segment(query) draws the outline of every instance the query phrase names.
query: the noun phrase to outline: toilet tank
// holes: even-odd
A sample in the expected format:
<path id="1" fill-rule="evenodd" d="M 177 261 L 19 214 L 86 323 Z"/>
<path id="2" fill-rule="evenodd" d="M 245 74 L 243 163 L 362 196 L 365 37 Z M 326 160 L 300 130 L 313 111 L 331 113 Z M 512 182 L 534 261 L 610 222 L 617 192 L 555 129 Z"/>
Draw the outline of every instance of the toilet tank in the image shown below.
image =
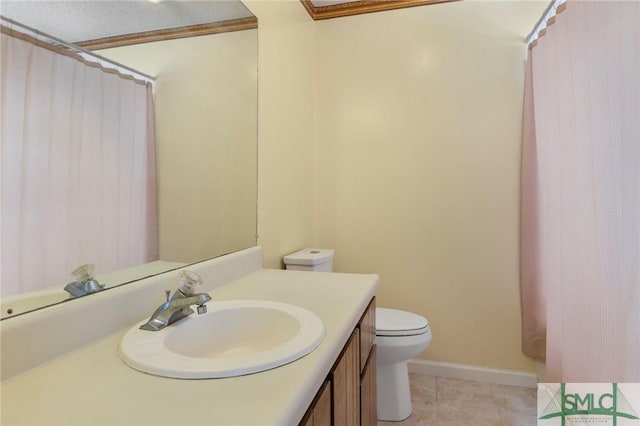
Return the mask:
<path id="1" fill-rule="evenodd" d="M 331 272 L 333 268 L 333 264 L 334 250 L 330 249 L 324 249 L 306 248 L 284 256 L 284 261 L 287 270 L 313 271 L 326 272 Z"/>

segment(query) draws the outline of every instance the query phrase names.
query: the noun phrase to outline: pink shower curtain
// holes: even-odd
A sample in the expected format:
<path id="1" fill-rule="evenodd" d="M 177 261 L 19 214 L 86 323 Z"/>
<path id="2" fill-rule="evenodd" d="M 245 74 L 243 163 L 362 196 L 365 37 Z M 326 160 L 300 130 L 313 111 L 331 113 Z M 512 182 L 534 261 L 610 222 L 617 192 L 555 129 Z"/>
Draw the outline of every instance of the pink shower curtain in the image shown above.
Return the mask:
<path id="1" fill-rule="evenodd" d="M 93 263 L 100 274 L 158 259 L 157 234 L 155 145 L 153 103 L 150 85 L 88 63 L 67 51 L 3 27 L 1 51 L 1 105 L 2 191 L 1 217 L 2 233 L 1 296 L 36 290 L 70 281 L 70 272 L 81 264 Z"/>
<path id="2" fill-rule="evenodd" d="M 529 51 L 525 76 L 525 101 L 523 115 L 521 181 L 521 231 L 520 235 L 521 247 L 520 253 L 521 259 L 520 269 L 522 325 L 522 350 L 525 355 L 540 361 L 545 359 L 546 347 L 546 316 L 544 296 L 540 274 L 540 230 L 537 212 L 538 202 L 538 182 L 536 148 L 535 120 L 533 100 L 532 63 L 531 51 Z"/>
<path id="3" fill-rule="evenodd" d="M 523 136 L 522 255 L 523 346 L 529 355 L 539 358 L 540 348 L 536 342 L 546 334 L 546 355 L 547 381 L 582 382 L 640 382 L 640 1 L 573 1 L 569 0 L 564 10 L 531 50 L 529 61 L 532 89 L 526 92 L 525 103 L 534 108 L 525 117 L 525 131 Z"/>

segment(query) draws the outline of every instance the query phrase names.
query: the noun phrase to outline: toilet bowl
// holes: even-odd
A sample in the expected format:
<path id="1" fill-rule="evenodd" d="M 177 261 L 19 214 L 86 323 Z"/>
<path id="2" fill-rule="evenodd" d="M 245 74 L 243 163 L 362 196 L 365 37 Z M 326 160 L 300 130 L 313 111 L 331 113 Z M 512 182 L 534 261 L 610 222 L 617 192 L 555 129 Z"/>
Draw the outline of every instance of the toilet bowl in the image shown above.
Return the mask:
<path id="1" fill-rule="evenodd" d="M 409 312 L 385 308 L 376 308 L 376 334 L 377 356 L 376 372 L 377 378 L 377 391 L 378 419 L 385 421 L 401 421 L 410 416 L 412 409 L 407 362 L 421 353 L 430 343 L 432 336 L 428 322 L 424 317 Z"/>
<path id="2" fill-rule="evenodd" d="M 429 345 L 432 336 L 428 322 L 424 317 L 413 313 L 394 309 L 382 308 L 376 308 L 376 330 L 377 360 L 376 364 L 377 386 L 377 402 L 378 420 L 389 421 L 400 421 L 406 419 L 412 411 L 407 362 L 418 355 Z M 283 257 L 287 270 L 331 272 L 332 268 L 334 252 L 328 249 L 304 249 Z"/>

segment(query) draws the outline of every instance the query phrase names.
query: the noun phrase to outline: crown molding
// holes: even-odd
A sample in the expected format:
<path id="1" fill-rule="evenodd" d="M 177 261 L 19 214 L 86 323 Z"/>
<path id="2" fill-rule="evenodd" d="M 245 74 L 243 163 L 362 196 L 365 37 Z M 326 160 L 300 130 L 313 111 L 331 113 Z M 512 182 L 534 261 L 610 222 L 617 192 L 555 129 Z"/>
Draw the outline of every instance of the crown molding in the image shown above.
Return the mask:
<path id="1" fill-rule="evenodd" d="M 311 17 L 315 20 L 329 19 L 334 18 L 382 11 L 396 9 L 418 6 L 442 3 L 451 2 L 460 0 L 362 0 L 324 6 L 314 6 L 310 0 L 300 0 Z"/>
<path id="2" fill-rule="evenodd" d="M 95 50 L 151 42 L 198 36 L 252 29 L 258 28 L 258 22 L 256 17 L 242 18 L 217 22 L 186 26 L 174 28 L 143 32 L 103 38 L 74 43 L 86 50 Z"/>

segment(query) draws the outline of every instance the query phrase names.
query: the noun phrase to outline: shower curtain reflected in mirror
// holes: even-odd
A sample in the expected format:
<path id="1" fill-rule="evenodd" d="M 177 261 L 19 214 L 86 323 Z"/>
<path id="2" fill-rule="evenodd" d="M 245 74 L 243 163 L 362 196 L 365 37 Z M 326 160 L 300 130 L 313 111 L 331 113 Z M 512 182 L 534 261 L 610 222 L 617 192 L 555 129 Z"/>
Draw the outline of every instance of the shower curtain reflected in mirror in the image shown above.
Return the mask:
<path id="1" fill-rule="evenodd" d="M 66 49 L 2 27 L 1 145 L 2 151 L 1 223 L 2 229 L 1 296 L 38 290 L 70 281 L 70 272 L 81 264 L 94 263 L 96 275 L 156 260 L 158 256 L 154 114 L 151 85 L 89 62 Z"/>

